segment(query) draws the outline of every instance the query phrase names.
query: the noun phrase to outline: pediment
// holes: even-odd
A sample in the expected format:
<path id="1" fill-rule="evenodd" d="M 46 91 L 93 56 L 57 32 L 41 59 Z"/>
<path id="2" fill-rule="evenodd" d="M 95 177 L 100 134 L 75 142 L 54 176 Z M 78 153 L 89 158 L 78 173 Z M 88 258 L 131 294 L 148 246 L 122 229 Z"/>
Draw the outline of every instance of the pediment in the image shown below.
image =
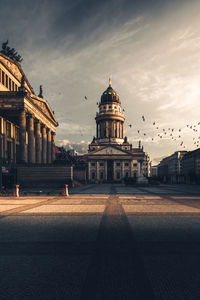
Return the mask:
<path id="1" fill-rule="evenodd" d="M 113 147 L 109 146 L 107 147 L 106 147 L 102 149 L 95 151 L 92 153 L 89 154 L 92 155 L 124 155 L 122 156 L 126 155 L 130 155 L 131 154 L 127 153 L 126 152 L 116 148 L 117 147 Z"/>
<path id="2" fill-rule="evenodd" d="M 19 81 L 21 81 L 21 77 L 22 77 L 21 73 L 18 67 L 8 59 L 1 55 L 0 58 L 1 62 L 3 62 L 3 63 L 11 72 Z"/>
<path id="3" fill-rule="evenodd" d="M 42 99 L 38 97 L 34 97 L 33 99 L 32 97 L 32 100 L 34 103 L 43 113 L 44 114 L 50 119 L 54 122 L 58 123 L 57 122 L 57 120 L 56 120 L 52 110 L 51 109 L 46 100 Z"/>

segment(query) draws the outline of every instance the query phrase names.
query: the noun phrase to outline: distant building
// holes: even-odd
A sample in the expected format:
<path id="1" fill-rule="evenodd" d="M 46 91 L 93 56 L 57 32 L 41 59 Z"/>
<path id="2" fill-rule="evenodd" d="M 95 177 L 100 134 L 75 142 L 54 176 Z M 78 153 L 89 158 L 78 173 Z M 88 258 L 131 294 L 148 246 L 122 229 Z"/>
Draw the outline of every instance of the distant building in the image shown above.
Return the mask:
<path id="1" fill-rule="evenodd" d="M 151 177 L 157 177 L 158 175 L 158 166 L 151 166 Z"/>
<path id="2" fill-rule="evenodd" d="M 187 152 L 188 151 L 176 151 L 176 152 L 169 156 L 165 158 L 159 163 L 158 168 L 158 175 L 163 182 L 174 183 L 178 183 L 183 181 L 183 179 L 181 177 L 182 171 L 181 173 L 182 168 L 181 161 L 184 156 Z"/>
<path id="3" fill-rule="evenodd" d="M 88 168 L 87 172 L 88 174 L 88 182 L 122 182 L 125 178 L 132 177 L 138 177 L 142 172 L 146 177 L 150 177 L 150 159 L 147 153 L 145 153 L 139 142 L 139 147 L 135 148 L 129 143 L 127 137 L 124 136 L 124 123 L 125 119 L 124 114 L 118 94 L 113 89 L 110 81 L 108 88 L 103 93 L 99 105 L 99 111 L 96 115 L 96 136 L 90 144 L 87 156 Z"/>
<path id="4" fill-rule="evenodd" d="M 182 173 L 184 176 L 186 184 L 187 183 L 200 183 L 200 149 L 198 149 L 196 150 L 187 152 L 182 159 L 182 163 L 181 161 L 182 167 Z"/>

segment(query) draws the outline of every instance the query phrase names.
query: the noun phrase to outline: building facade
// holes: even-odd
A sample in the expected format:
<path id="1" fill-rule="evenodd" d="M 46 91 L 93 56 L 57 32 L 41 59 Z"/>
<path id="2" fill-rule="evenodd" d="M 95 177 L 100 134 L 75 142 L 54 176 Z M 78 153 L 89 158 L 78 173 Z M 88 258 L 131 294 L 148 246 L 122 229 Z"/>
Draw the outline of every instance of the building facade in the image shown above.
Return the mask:
<path id="1" fill-rule="evenodd" d="M 185 183 L 196 183 L 200 184 L 200 149 L 195 149 L 197 150 L 187 152 L 182 159 L 181 163 L 182 165 L 182 170 L 181 170 L 183 177 L 184 175 Z"/>
<path id="2" fill-rule="evenodd" d="M 171 183 L 178 183 L 183 181 L 182 174 L 182 159 L 187 152 L 188 151 L 176 151 L 176 152 L 169 156 L 165 158 L 159 163 L 158 168 L 158 177 L 162 180 L 160 181 Z"/>
<path id="3" fill-rule="evenodd" d="M 0 54 L 0 132 L 1 158 L 3 162 L 5 161 L 15 163 L 23 163 L 51 164 L 55 159 L 55 133 L 58 123 L 47 101 L 43 98 L 41 89 L 39 96 L 37 96 L 27 79 L 19 63 L 1 53 Z"/>
<path id="4" fill-rule="evenodd" d="M 133 148 L 124 135 L 124 125 L 125 117 L 118 94 L 113 89 L 109 79 L 109 85 L 102 95 L 99 104 L 99 111 L 96 115 L 96 135 L 90 145 L 87 156 L 88 166 L 88 182 L 111 182 L 113 181 L 120 182 L 127 178 L 137 177 L 141 175 L 141 173 L 148 177 L 150 176 L 150 157 L 144 152 L 140 142 L 138 148 Z"/>

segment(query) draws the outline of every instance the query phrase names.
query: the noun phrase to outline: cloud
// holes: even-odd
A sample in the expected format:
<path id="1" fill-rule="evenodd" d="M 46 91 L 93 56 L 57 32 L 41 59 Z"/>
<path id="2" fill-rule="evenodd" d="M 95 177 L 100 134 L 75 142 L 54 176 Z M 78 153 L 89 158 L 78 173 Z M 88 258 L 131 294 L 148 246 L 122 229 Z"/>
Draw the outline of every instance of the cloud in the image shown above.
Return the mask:
<path id="1" fill-rule="evenodd" d="M 67 150 L 74 150 L 79 154 L 83 154 L 87 153 L 88 149 L 88 142 L 87 142 L 83 140 L 80 142 L 76 143 L 69 140 L 58 140 L 56 144 L 58 146 L 63 147 Z"/>

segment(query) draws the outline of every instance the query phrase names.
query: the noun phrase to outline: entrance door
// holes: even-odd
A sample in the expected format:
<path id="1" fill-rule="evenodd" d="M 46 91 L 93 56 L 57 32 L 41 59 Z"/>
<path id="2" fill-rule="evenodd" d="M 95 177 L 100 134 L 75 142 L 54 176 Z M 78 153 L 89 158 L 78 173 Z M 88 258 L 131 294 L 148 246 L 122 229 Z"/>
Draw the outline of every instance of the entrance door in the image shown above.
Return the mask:
<path id="1" fill-rule="evenodd" d="M 107 160 L 107 180 L 109 181 L 113 181 L 113 160 L 109 159 L 111 160 Z"/>

